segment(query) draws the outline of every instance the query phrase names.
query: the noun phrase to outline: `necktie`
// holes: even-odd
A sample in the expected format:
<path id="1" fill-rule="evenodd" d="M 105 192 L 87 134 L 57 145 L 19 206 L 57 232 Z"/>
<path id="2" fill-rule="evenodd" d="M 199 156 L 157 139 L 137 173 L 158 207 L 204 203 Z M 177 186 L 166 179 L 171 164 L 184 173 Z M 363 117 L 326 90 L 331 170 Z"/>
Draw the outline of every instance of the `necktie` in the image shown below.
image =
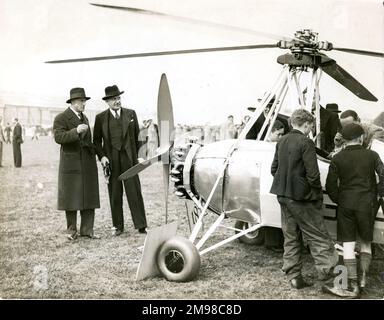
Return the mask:
<path id="1" fill-rule="evenodd" d="M 118 110 L 113 110 L 115 113 L 115 118 L 118 119 L 119 119 L 119 117 Z"/>
<path id="2" fill-rule="evenodd" d="M 79 116 L 81 124 L 82 123 L 84 123 L 84 116 L 82 112 L 78 112 L 78 116 Z"/>

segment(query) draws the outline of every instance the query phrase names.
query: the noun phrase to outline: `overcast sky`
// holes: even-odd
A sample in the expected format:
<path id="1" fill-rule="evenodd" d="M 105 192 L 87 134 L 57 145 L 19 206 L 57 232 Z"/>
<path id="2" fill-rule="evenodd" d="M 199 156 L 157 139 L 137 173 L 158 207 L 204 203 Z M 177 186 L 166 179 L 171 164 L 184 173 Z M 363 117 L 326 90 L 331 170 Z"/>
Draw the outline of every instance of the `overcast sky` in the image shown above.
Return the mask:
<path id="1" fill-rule="evenodd" d="M 256 104 L 258 99 L 273 83 L 281 67 L 276 62 L 277 56 L 287 52 L 280 49 L 270 49 L 134 59 L 53 65 L 43 63 L 48 60 L 167 50 L 272 43 L 277 40 L 222 29 L 178 22 L 158 17 L 140 15 L 95 7 L 82 0 L 0 0 L 0 40 L 2 45 L 0 52 L 0 103 L 66 107 L 65 101 L 68 97 L 70 88 L 81 85 L 92 98 L 86 105 L 90 108 L 106 108 L 102 99 L 105 86 L 116 84 L 126 93 L 122 96 L 124 106 L 136 109 L 140 119 L 155 115 L 158 87 L 161 74 L 165 72 L 168 77 L 173 103 L 176 123 L 221 123 L 229 113 L 235 115 L 235 123 L 247 113 L 246 108 Z M 347 1 L 267 0 L 143 0 L 139 1 L 109 0 L 94 0 L 98 3 L 131 6 L 288 36 L 292 36 L 297 29 L 312 28 L 319 33 L 319 39 L 333 42 L 335 46 L 384 51 L 384 14 L 382 0 Z M 337 102 L 342 110 L 354 108 L 365 118 L 372 118 L 384 109 L 384 59 L 366 57 L 333 51 L 326 53 L 367 87 L 380 101 L 375 103 L 361 100 L 324 74 L 321 85 L 321 103 Z"/>

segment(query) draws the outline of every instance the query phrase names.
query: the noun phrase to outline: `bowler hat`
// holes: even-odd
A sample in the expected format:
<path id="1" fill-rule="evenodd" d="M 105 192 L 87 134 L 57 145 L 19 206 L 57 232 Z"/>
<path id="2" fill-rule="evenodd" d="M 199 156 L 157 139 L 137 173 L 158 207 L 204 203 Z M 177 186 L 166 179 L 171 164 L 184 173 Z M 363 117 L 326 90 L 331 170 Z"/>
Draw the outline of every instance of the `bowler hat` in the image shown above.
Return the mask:
<path id="1" fill-rule="evenodd" d="M 330 103 L 326 105 L 326 109 L 332 112 L 339 113 L 342 111 L 338 109 L 338 105 L 335 103 Z"/>
<path id="2" fill-rule="evenodd" d="M 88 100 L 91 98 L 86 96 L 84 88 L 76 87 L 77 88 L 72 88 L 70 91 L 70 99 L 67 100 L 66 103 L 70 103 L 73 99 L 84 99 Z"/>
<path id="3" fill-rule="evenodd" d="M 119 87 L 118 89 L 117 85 L 113 85 L 105 88 L 105 97 L 101 98 L 104 100 L 106 100 L 113 97 L 118 96 L 124 93 L 124 91 L 121 91 L 120 93 Z"/>
<path id="4" fill-rule="evenodd" d="M 346 140 L 352 140 L 357 138 L 364 134 L 364 130 L 361 125 L 360 125 L 356 123 L 349 123 L 344 126 L 341 133 L 343 138 Z"/>

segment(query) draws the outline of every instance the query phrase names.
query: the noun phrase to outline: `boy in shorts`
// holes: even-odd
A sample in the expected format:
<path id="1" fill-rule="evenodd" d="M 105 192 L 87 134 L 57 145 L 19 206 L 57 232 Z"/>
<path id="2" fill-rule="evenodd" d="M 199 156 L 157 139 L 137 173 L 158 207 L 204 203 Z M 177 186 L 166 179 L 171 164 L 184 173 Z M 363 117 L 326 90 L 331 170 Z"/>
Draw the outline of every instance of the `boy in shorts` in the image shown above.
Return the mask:
<path id="1" fill-rule="evenodd" d="M 326 189 L 332 201 L 338 205 L 337 220 L 337 237 L 343 244 L 343 259 L 348 273 L 348 288 L 343 288 L 339 285 L 332 286 L 328 285 L 323 286 L 323 291 L 345 298 L 357 298 L 360 294 L 360 289 L 366 286 L 366 277 L 372 257 L 371 246 L 375 218 L 378 207 L 378 197 L 384 196 L 384 166 L 378 154 L 374 151 L 366 149 L 362 146 L 364 131 L 360 124 L 354 123 L 349 123 L 342 128 L 342 136 L 346 143 L 346 147 L 332 158 L 326 182 Z M 359 286 L 357 280 L 357 264 L 355 254 L 355 245 L 358 238 L 361 244 L 360 261 L 361 276 Z M 379 178 L 379 183 L 377 186 L 375 172 Z"/>

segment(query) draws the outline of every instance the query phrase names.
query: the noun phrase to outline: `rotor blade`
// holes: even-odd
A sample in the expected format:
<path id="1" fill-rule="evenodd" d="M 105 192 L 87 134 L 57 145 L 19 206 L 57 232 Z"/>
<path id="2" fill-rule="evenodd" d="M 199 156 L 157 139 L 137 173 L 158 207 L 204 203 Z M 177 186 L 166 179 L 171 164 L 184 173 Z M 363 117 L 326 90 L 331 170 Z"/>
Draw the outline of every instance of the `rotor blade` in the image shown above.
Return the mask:
<path id="1" fill-rule="evenodd" d="M 137 58 L 142 57 L 161 56 L 182 54 L 202 53 L 213 52 L 225 51 L 242 50 L 259 49 L 270 48 L 276 48 L 278 44 L 264 44 L 260 45 L 252 45 L 240 46 L 224 47 L 208 48 L 196 49 L 178 50 L 168 51 L 152 52 L 131 54 L 104 56 L 84 58 L 79 58 L 59 60 L 46 61 L 45 63 L 62 63 L 85 62 L 103 60 L 108 60 L 128 58 Z"/>
<path id="2" fill-rule="evenodd" d="M 123 173 L 118 177 L 118 180 L 125 180 L 139 173 L 148 167 L 157 162 L 160 160 L 159 157 L 169 152 L 169 150 L 170 146 L 165 146 L 164 149 L 158 151 L 156 155 L 149 159 L 137 164 L 129 169 Z"/>
<path id="3" fill-rule="evenodd" d="M 365 50 L 354 49 L 348 48 L 340 48 L 334 47 L 333 50 L 335 50 L 349 53 L 356 54 L 365 55 L 375 57 L 379 57 L 384 58 L 384 53 L 380 52 L 369 51 Z"/>
<path id="4" fill-rule="evenodd" d="M 293 38 L 278 35 L 271 33 L 260 31 L 258 31 L 246 28 L 209 21 L 191 18 L 187 17 L 177 16 L 165 13 L 143 9 L 138 8 L 108 5 L 101 4 L 89 3 L 94 6 L 125 11 L 131 12 L 133 13 L 147 15 L 158 16 L 181 22 L 185 22 L 193 24 L 202 25 L 224 29 L 231 31 L 239 32 L 244 33 L 265 37 L 272 39 L 279 40 L 291 41 Z"/>
<path id="5" fill-rule="evenodd" d="M 350 74 L 336 63 L 337 62 L 333 62 L 321 66 L 322 70 L 334 79 L 361 99 L 369 101 L 378 101 L 378 99 Z"/>

